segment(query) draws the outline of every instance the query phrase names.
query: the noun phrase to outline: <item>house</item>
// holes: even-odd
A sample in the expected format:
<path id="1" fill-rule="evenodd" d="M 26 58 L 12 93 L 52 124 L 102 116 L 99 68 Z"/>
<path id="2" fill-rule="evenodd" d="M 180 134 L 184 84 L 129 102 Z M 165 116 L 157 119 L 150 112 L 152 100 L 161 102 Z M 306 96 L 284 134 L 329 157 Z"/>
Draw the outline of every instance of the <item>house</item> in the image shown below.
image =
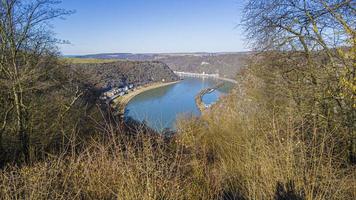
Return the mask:
<path id="1" fill-rule="evenodd" d="M 109 97 L 114 96 L 115 95 L 113 91 L 111 90 L 109 91 L 104 93 L 104 96 Z"/>
<path id="2" fill-rule="evenodd" d="M 124 86 L 123 91 L 125 91 L 125 92 L 129 90 L 129 88 L 126 84 L 126 86 Z"/>
<path id="3" fill-rule="evenodd" d="M 111 97 L 117 94 L 121 91 L 120 88 L 112 88 L 112 89 L 103 93 L 103 95 L 107 97 Z"/>

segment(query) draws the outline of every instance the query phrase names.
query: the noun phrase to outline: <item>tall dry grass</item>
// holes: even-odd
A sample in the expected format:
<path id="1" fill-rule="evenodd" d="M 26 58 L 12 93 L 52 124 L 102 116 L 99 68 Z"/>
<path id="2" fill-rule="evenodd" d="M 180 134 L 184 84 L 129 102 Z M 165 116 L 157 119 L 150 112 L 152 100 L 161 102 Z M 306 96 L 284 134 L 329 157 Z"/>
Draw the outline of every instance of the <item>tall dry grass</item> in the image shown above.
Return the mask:
<path id="1" fill-rule="evenodd" d="M 15 167 L 8 167 L 0 172 L 0 199 L 119 199 L 211 199 L 218 194 L 219 187 L 218 178 L 214 178 L 190 153 L 186 152 L 182 146 L 169 144 L 159 137 L 152 138 L 141 134 L 133 139 L 116 137 L 102 142 L 93 141 L 90 145 L 79 153 L 71 155 L 57 156 L 31 166 Z"/>
<path id="2" fill-rule="evenodd" d="M 223 178 L 222 187 L 228 199 L 336 199 L 353 199 L 355 195 L 355 168 L 344 167 L 344 162 L 335 151 L 337 143 L 334 138 L 333 132 L 325 132 L 313 126 L 312 136 L 301 127 L 295 127 L 296 120 L 291 117 L 279 119 L 274 116 L 265 116 L 259 111 L 255 119 L 251 121 L 247 116 L 242 116 L 235 109 L 228 112 L 207 115 L 204 120 L 206 129 L 194 127 L 196 122 L 187 121 L 182 123 L 185 131 L 181 139 L 187 146 L 195 147 L 195 151 L 205 152 L 207 157 L 215 157 L 215 165 L 218 165 L 218 171 Z M 269 118 L 269 121 L 261 121 L 257 118 Z M 306 140 L 306 137 L 311 137 L 311 140 Z"/>

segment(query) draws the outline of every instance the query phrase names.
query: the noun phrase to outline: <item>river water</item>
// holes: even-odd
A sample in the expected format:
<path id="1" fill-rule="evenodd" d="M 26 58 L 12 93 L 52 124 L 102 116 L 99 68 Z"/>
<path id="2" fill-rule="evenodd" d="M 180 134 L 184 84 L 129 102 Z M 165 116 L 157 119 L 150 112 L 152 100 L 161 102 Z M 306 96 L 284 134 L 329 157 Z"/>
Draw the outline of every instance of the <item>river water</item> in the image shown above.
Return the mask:
<path id="1" fill-rule="evenodd" d="M 222 81 L 211 78 L 185 78 L 185 79 L 175 84 L 162 87 L 146 91 L 136 96 L 127 104 L 125 112 L 125 117 L 130 117 L 141 122 L 145 121 L 147 125 L 159 131 L 167 128 L 174 130 L 177 117 L 182 116 L 190 116 L 192 115 L 197 116 L 201 114 L 195 103 L 195 97 L 202 89 L 212 87 Z M 224 86 L 209 94 L 204 95 L 203 100 L 204 104 L 210 104 L 216 102 L 220 96 L 228 93 L 233 87 L 233 83 L 224 81 Z"/>

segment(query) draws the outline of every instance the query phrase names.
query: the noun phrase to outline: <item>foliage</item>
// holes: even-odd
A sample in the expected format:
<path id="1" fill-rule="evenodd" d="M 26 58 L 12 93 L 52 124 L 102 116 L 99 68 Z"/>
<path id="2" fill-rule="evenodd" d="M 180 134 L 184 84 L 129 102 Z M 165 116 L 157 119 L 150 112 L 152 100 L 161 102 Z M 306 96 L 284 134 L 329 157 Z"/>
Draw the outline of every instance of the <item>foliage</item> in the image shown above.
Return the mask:
<path id="1" fill-rule="evenodd" d="M 71 12 L 56 8 L 57 1 L 45 0 L 26 1 L 9 0 L 0 2 L 0 39 L 1 43 L 0 50 L 0 103 L 0 167 L 8 162 L 29 163 L 42 157 L 50 149 L 56 149 L 67 140 L 67 136 L 78 130 L 82 126 L 85 107 L 88 103 L 89 89 L 72 70 L 57 60 L 56 45 L 58 41 L 52 37 L 52 33 L 48 27 L 50 20 L 70 14 Z"/>
<path id="2" fill-rule="evenodd" d="M 171 146 L 160 137 L 148 137 L 144 135 L 138 135 L 134 138 L 120 137 L 113 137 L 109 139 L 93 141 L 79 153 L 64 157 L 60 156 L 38 163 L 33 166 L 21 167 L 10 167 L 1 172 L 0 179 L 0 199 L 11 199 L 15 198 L 22 199 L 133 199 L 211 199 L 215 193 L 213 189 L 204 187 L 212 184 L 214 180 L 209 180 L 204 170 L 195 158 L 185 152 L 182 146 Z M 114 131 L 111 135 L 118 135 Z"/>

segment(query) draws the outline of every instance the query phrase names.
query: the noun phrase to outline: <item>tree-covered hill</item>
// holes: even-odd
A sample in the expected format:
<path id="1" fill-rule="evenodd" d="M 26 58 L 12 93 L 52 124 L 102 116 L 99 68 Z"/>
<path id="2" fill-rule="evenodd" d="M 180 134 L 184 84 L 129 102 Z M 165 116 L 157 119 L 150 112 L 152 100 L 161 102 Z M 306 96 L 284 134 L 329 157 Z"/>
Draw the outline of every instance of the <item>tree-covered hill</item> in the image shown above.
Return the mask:
<path id="1" fill-rule="evenodd" d="M 87 55 L 83 56 L 78 56 L 78 58 L 85 59 L 100 59 L 104 60 L 115 59 L 122 59 L 134 61 L 160 61 L 168 65 L 172 70 L 177 71 L 181 71 L 197 73 L 219 73 L 221 77 L 234 78 L 241 68 L 246 65 L 246 60 L 254 53 L 250 52 L 236 52 L 234 53 L 175 53 L 167 54 L 169 53 L 155 54 L 126 54 L 120 53 Z"/>
<path id="2" fill-rule="evenodd" d="M 113 62 L 93 63 L 70 63 L 71 67 L 75 69 L 78 73 L 82 74 L 86 77 L 86 81 L 99 88 L 110 86 L 118 86 L 125 83 L 146 84 L 152 82 L 164 81 L 167 82 L 175 81 L 179 79 L 169 67 L 165 64 L 161 62 L 155 61 L 124 61 L 118 60 Z"/>

